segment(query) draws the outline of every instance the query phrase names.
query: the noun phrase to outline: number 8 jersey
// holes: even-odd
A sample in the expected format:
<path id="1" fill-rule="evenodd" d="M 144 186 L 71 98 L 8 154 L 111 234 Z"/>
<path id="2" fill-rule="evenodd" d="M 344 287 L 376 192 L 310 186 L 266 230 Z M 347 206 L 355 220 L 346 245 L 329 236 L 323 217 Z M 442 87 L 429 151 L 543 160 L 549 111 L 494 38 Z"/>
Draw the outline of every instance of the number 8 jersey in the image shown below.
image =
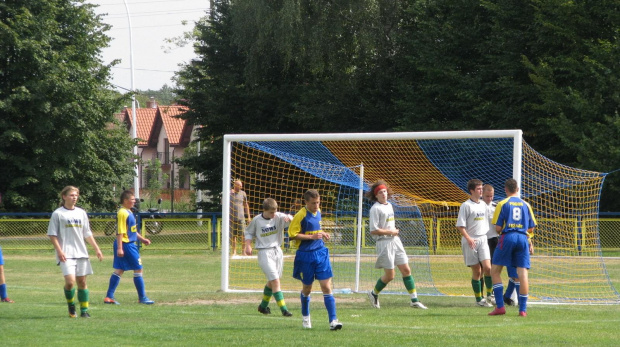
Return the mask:
<path id="1" fill-rule="evenodd" d="M 527 231 L 536 226 L 536 222 L 533 211 L 530 205 L 519 197 L 508 197 L 498 203 L 494 214 L 492 224 L 502 227 L 502 233 L 513 232 L 519 232 L 528 235 L 530 238 L 534 235 L 529 235 Z"/>

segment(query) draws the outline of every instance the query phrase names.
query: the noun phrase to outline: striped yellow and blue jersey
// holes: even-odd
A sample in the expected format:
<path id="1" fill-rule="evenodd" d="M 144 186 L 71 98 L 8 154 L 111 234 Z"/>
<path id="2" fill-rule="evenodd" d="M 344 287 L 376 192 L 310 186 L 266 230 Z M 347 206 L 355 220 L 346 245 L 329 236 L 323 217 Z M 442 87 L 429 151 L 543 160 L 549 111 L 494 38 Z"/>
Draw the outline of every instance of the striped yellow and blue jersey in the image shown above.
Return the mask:
<path id="1" fill-rule="evenodd" d="M 322 231 L 321 224 L 321 212 L 319 210 L 314 214 L 307 210 L 304 206 L 294 217 L 289 226 L 289 236 L 292 241 L 292 247 L 297 248 L 301 251 L 313 251 L 325 247 L 324 241 L 322 239 L 314 240 L 292 240 L 297 234 L 313 235 Z"/>
<path id="2" fill-rule="evenodd" d="M 519 197 L 508 197 L 497 204 L 493 218 L 492 224 L 502 227 L 502 233 L 513 232 L 519 232 L 527 235 L 531 238 L 533 234 L 528 233 L 528 230 L 534 228 L 536 225 L 536 220 L 532 209 L 530 205 Z"/>
<path id="3" fill-rule="evenodd" d="M 124 243 L 133 242 L 137 241 L 137 225 L 135 217 L 132 212 L 128 209 L 121 207 L 117 213 L 117 223 L 118 227 L 117 234 L 122 236 L 122 242 Z"/>

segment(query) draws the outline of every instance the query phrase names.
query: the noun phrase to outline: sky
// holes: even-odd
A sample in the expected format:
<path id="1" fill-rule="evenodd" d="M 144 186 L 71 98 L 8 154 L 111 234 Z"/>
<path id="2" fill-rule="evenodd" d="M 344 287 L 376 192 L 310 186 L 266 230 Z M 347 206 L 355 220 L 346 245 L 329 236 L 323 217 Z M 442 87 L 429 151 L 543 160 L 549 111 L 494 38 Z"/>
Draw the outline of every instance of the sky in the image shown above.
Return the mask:
<path id="1" fill-rule="evenodd" d="M 131 90 L 130 52 L 133 51 L 134 89 L 141 90 L 159 90 L 163 85 L 174 86 L 174 82 L 170 80 L 179 69 L 179 64 L 187 63 L 196 56 L 191 45 L 183 47 L 172 46 L 164 41 L 168 38 L 179 37 L 184 33 L 193 29 L 195 21 L 206 15 L 209 4 L 209 0 L 86 0 L 85 3 L 100 5 L 94 10 L 96 14 L 106 14 L 102 20 L 113 27 L 106 33 L 112 39 L 108 47 L 102 50 L 103 63 L 107 64 L 116 59 L 122 60 L 111 71 L 112 75 L 111 82 L 119 92 Z M 130 50 L 130 35 L 127 12 L 124 1 L 128 4 L 131 22 L 132 42 L 132 49 Z M 183 20 L 189 24 L 183 25 Z"/>

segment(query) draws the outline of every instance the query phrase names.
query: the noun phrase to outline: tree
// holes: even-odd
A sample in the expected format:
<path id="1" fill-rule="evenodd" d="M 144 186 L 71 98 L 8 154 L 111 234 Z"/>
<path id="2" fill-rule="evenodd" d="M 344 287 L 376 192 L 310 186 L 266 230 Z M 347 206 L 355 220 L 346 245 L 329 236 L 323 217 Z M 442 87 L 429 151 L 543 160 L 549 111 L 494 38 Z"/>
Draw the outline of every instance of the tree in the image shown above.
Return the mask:
<path id="1" fill-rule="evenodd" d="M 619 55 L 620 43 L 616 35 L 620 29 L 620 13 L 617 1 L 528 0 L 460 1 L 439 0 L 431 2 L 416 0 L 407 9 L 402 32 L 397 41 L 402 53 L 398 56 L 400 76 L 398 101 L 401 130 L 523 129 L 526 141 L 545 156 L 566 165 L 606 172 L 620 168 L 620 119 L 618 114 L 620 81 Z M 620 204 L 611 200 L 616 194 L 609 194 L 605 209 L 620 209 Z M 614 182 L 605 186 L 618 194 L 620 186 Z"/>
<path id="2" fill-rule="evenodd" d="M 176 92 L 190 110 L 183 116 L 195 124 L 203 125 L 198 132 L 203 150 L 200 157 L 182 159 L 183 165 L 203 175 L 203 181 L 197 182 L 197 188 L 212 192 L 216 197 L 206 209 L 219 209 L 218 195 L 221 190 L 222 164 L 222 136 L 229 133 L 328 132 L 379 131 L 387 130 L 396 124 L 390 95 L 394 79 L 391 59 L 394 54 L 391 38 L 397 27 L 398 15 L 402 1 L 375 0 L 355 1 L 217 1 L 211 12 L 212 16 L 197 25 L 195 49 L 199 57 L 180 71 L 177 79 L 180 89 Z"/>
<path id="3" fill-rule="evenodd" d="M 119 109 L 120 101 L 110 89 L 110 66 L 103 65 L 99 55 L 110 40 L 104 33 L 108 28 L 92 10 L 92 5 L 86 5 L 81 1 L 57 0 L 22 0 L 0 2 L 0 135 L 0 191 L 3 196 L 4 208 L 9 211 L 49 211 L 57 205 L 59 191 L 66 185 L 77 185 L 81 191 L 81 204 L 93 209 L 109 208 L 114 198 L 112 187 L 130 180 L 132 172 L 130 157 L 133 143 L 126 133 L 113 120 L 114 111 Z"/>

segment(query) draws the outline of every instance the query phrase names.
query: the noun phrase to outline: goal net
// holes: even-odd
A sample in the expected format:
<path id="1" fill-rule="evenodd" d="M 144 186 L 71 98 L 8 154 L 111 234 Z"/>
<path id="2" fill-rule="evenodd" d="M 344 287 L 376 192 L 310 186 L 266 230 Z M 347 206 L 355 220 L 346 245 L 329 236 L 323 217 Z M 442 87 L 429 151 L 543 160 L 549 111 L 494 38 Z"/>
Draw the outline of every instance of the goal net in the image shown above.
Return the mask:
<path id="1" fill-rule="evenodd" d="M 240 180 L 246 193 L 252 217 L 261 212 L 263 199 L 270 197 L 277 201 L 281 212 L 296 214 L 306 189 L 317 189 L 321 195 L 322 228 L 332 236 L 326 244 L 330 251 L 334 274 L 333 283 L 335 292 L 364 292 L 371 289 L 384 271 L 375 267 L 375 244 L 369 234 L 367 217 L 371 204 L 363 195 L 374 181 L 382 178 L 390 185 L 397 226 L 409 256 L 418 294 L 431 295 L 473 296 L 471 288 L 471 271 L 464 266 L 460 245 L 461 236 L 455 225 L 459 207 L 469 196 L 466 186 L 468 179 L 477 178 L 495 187 L 495 202 L 505 198 L 503 184 L 507 178 L 514 178 L 519 182 L 521 197 L 531 204 L 539 224 L 533 240 L 535 248 L 530 275 L 530 298 L 535 301 L 593 303 L 618 303 L 620 297 L 610 280 L 601 251 L 598 222 L 600 192 L 606 174 L 568 167 L 547 159 L 522 141 L 520 130 L 497 131 L 424 132 L 412 133 L 235 135 L 224 136 L 222 248 L 222 291 L 261 291 L 267 282 L 254 256 L 242 256 L 243 239 L 238 241 L 234 257 L 229 232 L 230 195 L 233 180 Z M 281 283 L 284 291 L 299 291 L 302 285 L 291 277 L 295 251 L 284 241 L 285 267 Z M 404 285 L 397 277 L 382 293 L 407 293 Z"/>

